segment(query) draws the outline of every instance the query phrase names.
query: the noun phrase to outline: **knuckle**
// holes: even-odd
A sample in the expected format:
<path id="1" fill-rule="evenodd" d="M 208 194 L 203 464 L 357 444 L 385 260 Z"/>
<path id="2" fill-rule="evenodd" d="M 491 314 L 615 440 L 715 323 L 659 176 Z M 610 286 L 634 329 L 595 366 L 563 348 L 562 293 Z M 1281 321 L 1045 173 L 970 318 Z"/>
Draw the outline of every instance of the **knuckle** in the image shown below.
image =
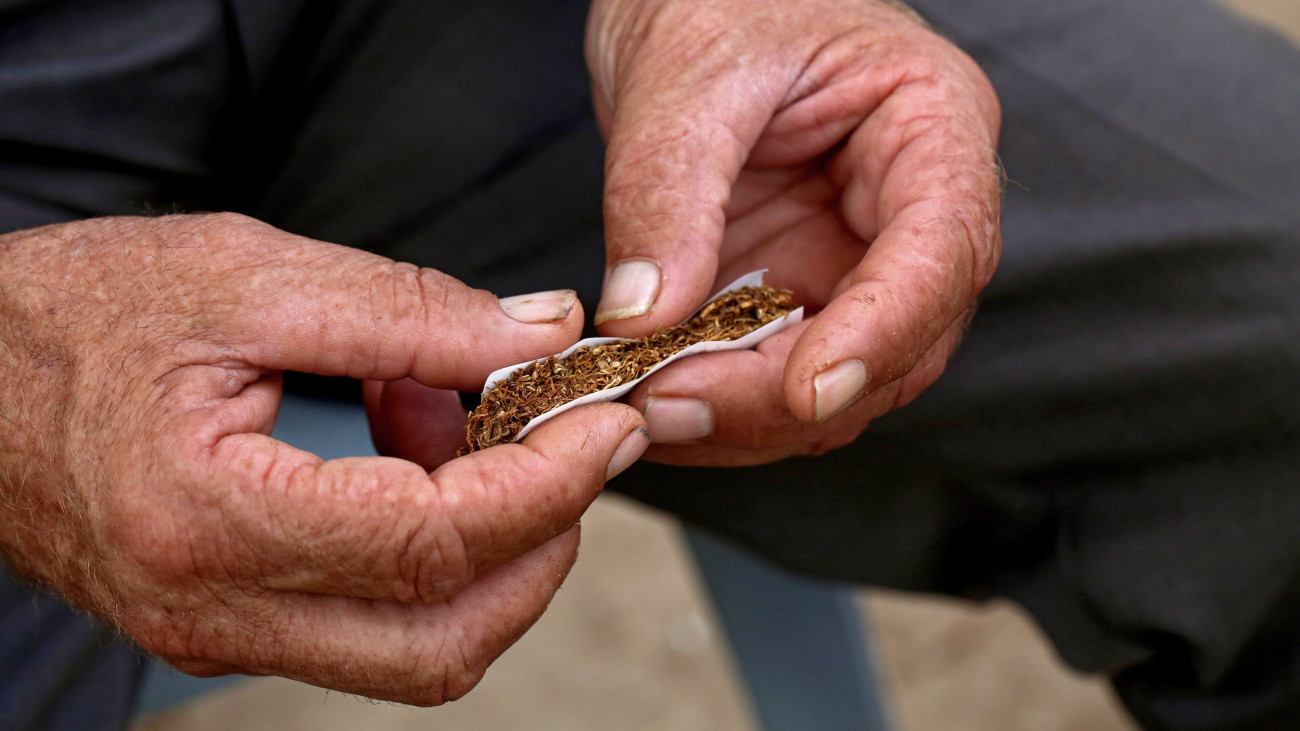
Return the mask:
<path id="1" fill-rule="evenodd" d="M 210 225 L 220 227 L 238 228 L 265 227 L 265 224 L 263 224 L 256 219 L 240 213 L 230 212 L 214 212 L 216 213 L 200 214 L 205 221 Z"/>
<path id="2" fill-rule="evenodd" d="M 964 308 L 992 277 L 998 261 L 1000 246 L 997 204 L 968 200 L 953 206 L 937 200 L 926 205 L 913 229 L 916 242 L 943 242 L 938 247 L 919 243 L 912 248 L 909 265 L 919 278 L 930 283 L 933 290 L 926 293 L 947 306 Z M 954 179 L 960 179 L 963 173 L 955 172 Z"/>
<path id="3" fill-rule="evenodd" d="M 172 219 L 179 225 L 188 226 L 190 222 L 197 222 L 207 236 L 218 236 L 225 240 L 247 241 L 251 239 L 262 238 L 277 230 L 269 225 L 247 215 L 229 212 L 212 213 L 177 216 Z"/>
<path id="4" fill-rule="evenodd" d="M 473 580 L 475 573 L 465 540 L 455 528 L 442 520 L 431 520 L 426 517 L 404 535 L 396 553 L 398 584 L 395 588 L 396 599 L 409 603 L 433 604 L 453 595 Z"/>
<path id="5" fill-rule="evenodd" d="M 470 544 L 462 530 L 466 483 L 464 479 L 450 480 L 444 475 L 430 476 L 415 464 L 407 464 L 408 473 L 401 481 L 422 486 L 419 491 L 394 493 L 389 503 L 374 515 L 392 516 L 383 519 L 383 525 L 372 525 L 374 535 L 383 537 L 378 543 L 381 576 L 391 577 L 390 593 L 397 601 L 413 604 L 434 604 L 455 594 L 475 578 L 476 570 Z"/>
<path id="6" fill-rule="evenodd" d="M 659 39 L 654 43 L 646 43 L 641 47 L 653 51 L 644 57 L 646 63 L 674 62 L 685 46 L 689 47 L 697 58 L 730 59 L 737 57 L 740 51 L 752 49 L 752 26 L 757 24 L 757 18 L 751 17 L 738 24 L 736 15 L 721 4 L 692 2 L 688 0 L 662 3 L 652 10 L 644 26 L 644 37 Z M 753 8 L 754 14 L 762 12 L 762 8 Z M 707 69 L 709 64 L 696 64 Z"/>
<path id="7" fill-rule="evenodd" d="M 622 164 L 610 170 L 604 196 L 607 215 L 615 216 L 636 216 L 650 226 L 657 222 L 668 222 L 689 216 L 696 209 L 702 207 L 701 203 L 688 192 L 677 187 L 646 182 L 681 179 L 686 170 L 687 162 L 670 153 L 677 144 L 685 145 L 692 140 L 685 131 L 658 139 L 620 161 Z"/>
<path id="8" fill-rule="evenodd" d="M 373 311 L 379 316 L 386 316 L 390 313 L 400 321 L 425 326 L 437 325 L 442 313 L 453 311 L 460 302 L 464 288 L 455 280 L 433 269 L 421 267 L 408 263 L 382 260 L 382 266 L 378 267 L 369 281 L 367 297 Z"/>
<path id="9" fill-rule="evenodd" d="M 920 142 L 937 147 L 937 153 L 956 159 L 971 158 L 976 152 L 980 158 L 993 157 L 1000 118 L 996 105 L 983 100 L 982 86 L 953 71 L 953 65 L 937 58 L 909 58 L 903 76 L 897 103 L 885 105 L 885 119 L 900 137 L 901 147 Z"/>
<path id="10" fill-rule="evenodd" d="M 384 261 L 381 266 L 377 266 L 367 282 L 367 298 L 374 312 L 391 312 L 424 321 L 426 308 L 419 268 L 413 264 L 391 261 Z"/>
<path id="11" fill-rule="evenodd" d="M 991 201 L 962 208 L 954 212 L 954 219 L 962 228 L 962 232 L 969 245 L 970 259 L 970 277 L 971 297 L 979 292 L 991 279 L 999 263 L 1001 247 L 1000 224 L 1000 214 L 997 199 L 993 197 Z"/>
<path id="12" fill-rule="evenodd" d="M 459 288 L 452 279 L 434 270 L 426 268 L 418 268 L 414 276 L 414 287 L 418 302 L 413 309 L 420 322 L 428 323 L 432 319 L 431 315 L 448 311 L 455 305 Z"/>
<path id="13" fill-rule="evenodd" d="M 901 81 L 916 88 L 921 88 L 928 92 L 939 92 L 944 84 L 945 74 L 944 63 L 941 54 L 935 54 L 932 47 L 929 53 L 917 53 L 915 47 L 908 45 L 900 45 L 889 50 L 893 53 L 893 60 L 900 68 L 903 75 Z"/>
<path id="14" fill-rule="evenodd" d="M 746 154 L 747 145 L 739 139 L 736 130 L 723 122 L 703 125 L 699 119 L 647 119 L 626 135 L 611 142 L 604 198 L 607 221 L 636 222 L 648 235 L 702 215 L 713 224 L 720 226 L 724 221 L 724 210 L 730 201 L 731 184 L 726 175 L 715 174 L 706 179 L 700 177 L 699 160 L 719 157 L 719 150 L 727 150 L 734 159 L 730 162 L 738 166 Z M 693 185 L 684 187 L 671 181 L 693 180 Z"/>
<path id="15" fill-rule="evenodd" d="M 914 228 L 915 240 L 941 242 L 940 246 L 918 245 L 913 249 L 912 266 L 927 271 L 954 306 L 964 307 L 991 279 L 998 263 L 1001 246 L 999 206 L 996 198 L 965 194 L 984 186 L 984 181 L 974 179 L 976 175 L 968 170 L 955 169 L 945 183 L 948 193 L 944 199 L 936 198 L 926 204 Z M 960 191 L 956 198 L 951 194 L 954 185 Z"/>

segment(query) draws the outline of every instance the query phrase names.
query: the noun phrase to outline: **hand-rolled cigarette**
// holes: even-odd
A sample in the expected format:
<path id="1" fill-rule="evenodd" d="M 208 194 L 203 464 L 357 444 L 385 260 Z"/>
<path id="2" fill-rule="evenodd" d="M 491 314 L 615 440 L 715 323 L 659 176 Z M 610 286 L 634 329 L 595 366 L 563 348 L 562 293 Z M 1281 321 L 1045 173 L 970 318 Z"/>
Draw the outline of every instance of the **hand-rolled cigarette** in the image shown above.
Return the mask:
<path id="1" fill-rule="evenodd" d="M 480 406 L 470 413 L 468 428 L 469 452 L 516 440 L 544 414 L 550 414 L 578 400 L 611 400 L 627 392 L 635 383 L 671 360 L 697 352 L 726 349 L 723 343 L 752 348 L 758 340 L 747 337 L 782 319 L 786 326 L 799 321 L 802 308 L 796 308 L 792 291 L 752 285 L 730 289 L 717 296 L 683 324 L 659 330 L 651 336 L 634 340 L 591 339 L 561 354 L 509 369 L 510 375 L 492 384 L 491 377 Z M 761 281 L 761 272 L 736 282 Z M 762 337 L 784 329 L 773 326 Z"/>

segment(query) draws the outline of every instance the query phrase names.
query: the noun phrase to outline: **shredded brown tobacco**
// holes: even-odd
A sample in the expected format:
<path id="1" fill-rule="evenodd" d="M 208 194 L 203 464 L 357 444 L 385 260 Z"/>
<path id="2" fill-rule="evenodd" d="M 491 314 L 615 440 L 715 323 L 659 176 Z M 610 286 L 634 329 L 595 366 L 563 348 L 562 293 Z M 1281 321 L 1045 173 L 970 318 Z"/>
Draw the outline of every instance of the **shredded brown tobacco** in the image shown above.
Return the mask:
<path id="1" fill-rule="evenodd" d="M 765 287 L 746 287 L 720 295 L 684 324 L 659 330 L 647 338 L 605 345 L 580 347 L 565 358 L 549 357 L 530 364 L 486 394 L 479 407 L 470 413 L 468 428 L 469 452 L 514 440 L 531 419 L 575 399 L 637 379 L 660 362 L 691 345 L 705 341 L 728 341 L 737 339 L 795 310 L 793 292 Z"/>

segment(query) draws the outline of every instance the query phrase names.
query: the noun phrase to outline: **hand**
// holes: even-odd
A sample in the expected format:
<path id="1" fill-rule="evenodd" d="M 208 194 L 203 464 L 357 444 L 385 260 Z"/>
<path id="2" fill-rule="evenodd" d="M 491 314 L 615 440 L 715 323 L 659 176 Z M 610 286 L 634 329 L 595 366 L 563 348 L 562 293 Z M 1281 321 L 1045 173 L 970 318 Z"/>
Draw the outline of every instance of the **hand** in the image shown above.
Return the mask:
<path id="1" fill-rule="evenodd" d="M 579 517 L 607 478 L 637 456 L 647 441 L 635 411 L 615 404 L 577 411 L 523 441 L 453 461 L 432 473 L 390 457 L 323 461 L 270 438 L 285 370 L 421 383 L 446 388 L 475 388 L 494 367 L 555 352 L 578 337 L 582 316 L 570 293 L 500 300 L 440 274 L 346 248 L 303 239 L 241 217 L 218 215 L 151 219 L 100 219 L 4 235 L 0 241 L 0 544 L 11 567 L 119 626 L 145 648 L 186 672 L 274 674 L 377 698 L 426 705 L 453 699 L 472 687 L 489 663 L 538 618 L 575 559 Z"/>
<path id="2" fill-rule="evenodd" d="M 632 394 L 629 402 L 644 410 L 656 442 L 681 442 L 649 452 L 657 460 L 696 464 L 751 464 L 834 448 L 855 439 L 871 419 L 912 399 L 938 377 L 961 335 L 976 296 L 993 274 L 999 254 L 1000 176 L 995 153 L 999 111 L 992 88 L 972 60 L 896 7 L 874 0 L 716 0 L 595 0 L 587 34 L 597 115 L 608 138 L 605 204 L 608 274 L 596 321 L 606 335 L 637 336 L 684 319 L 717 287 L 747 271 L 768 267 L 768 283 L 792 288 L 813 315 L 805 324 L 764 343 L 756 352 L 699 356 L 666 368 Z"/>

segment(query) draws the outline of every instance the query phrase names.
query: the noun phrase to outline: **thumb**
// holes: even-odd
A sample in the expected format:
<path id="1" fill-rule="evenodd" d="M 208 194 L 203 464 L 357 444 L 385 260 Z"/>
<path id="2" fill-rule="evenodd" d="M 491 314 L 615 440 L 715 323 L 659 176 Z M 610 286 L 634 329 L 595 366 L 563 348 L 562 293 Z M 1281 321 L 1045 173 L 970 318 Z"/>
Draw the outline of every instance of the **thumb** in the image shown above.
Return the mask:
<path id="1" fill-rule="evenodd" d="M 682 60 L 650 54 L 629 65 L 624 79 L 615 93 L 597 103 L 614 105 L 601 116 L 609 120 L 604 207 L 608 274 L 594 321 L 606 335 L 643 336 L 659 325 L 674 325 L 689 316 L 711 292 L 715 279 L 731 189 L 772 112 L 761 95 L 738 93 L 733 70 L 719 71 L 697 57 L 684 69 Z"/>
<path id="2" fill-rule="evenodd" d="M 253 222 L 259 250 L 272 249 L 274 264 L 249 277 L 240 290 L 246 304 L 236 324 L 241 353 L 252 365 L 275 370 L 290 370 L 363 379 L 390 380 L 409 377 L 427 386 L 477 391 L 489 373 L 499 367 L 559 352 L 576 340 L 581 330 L 582 312 L 574 291 L 562 290 L 500 298 L 484 290 L 473 289 L 445 274 L 345 247 L 308 240 Z"/>

